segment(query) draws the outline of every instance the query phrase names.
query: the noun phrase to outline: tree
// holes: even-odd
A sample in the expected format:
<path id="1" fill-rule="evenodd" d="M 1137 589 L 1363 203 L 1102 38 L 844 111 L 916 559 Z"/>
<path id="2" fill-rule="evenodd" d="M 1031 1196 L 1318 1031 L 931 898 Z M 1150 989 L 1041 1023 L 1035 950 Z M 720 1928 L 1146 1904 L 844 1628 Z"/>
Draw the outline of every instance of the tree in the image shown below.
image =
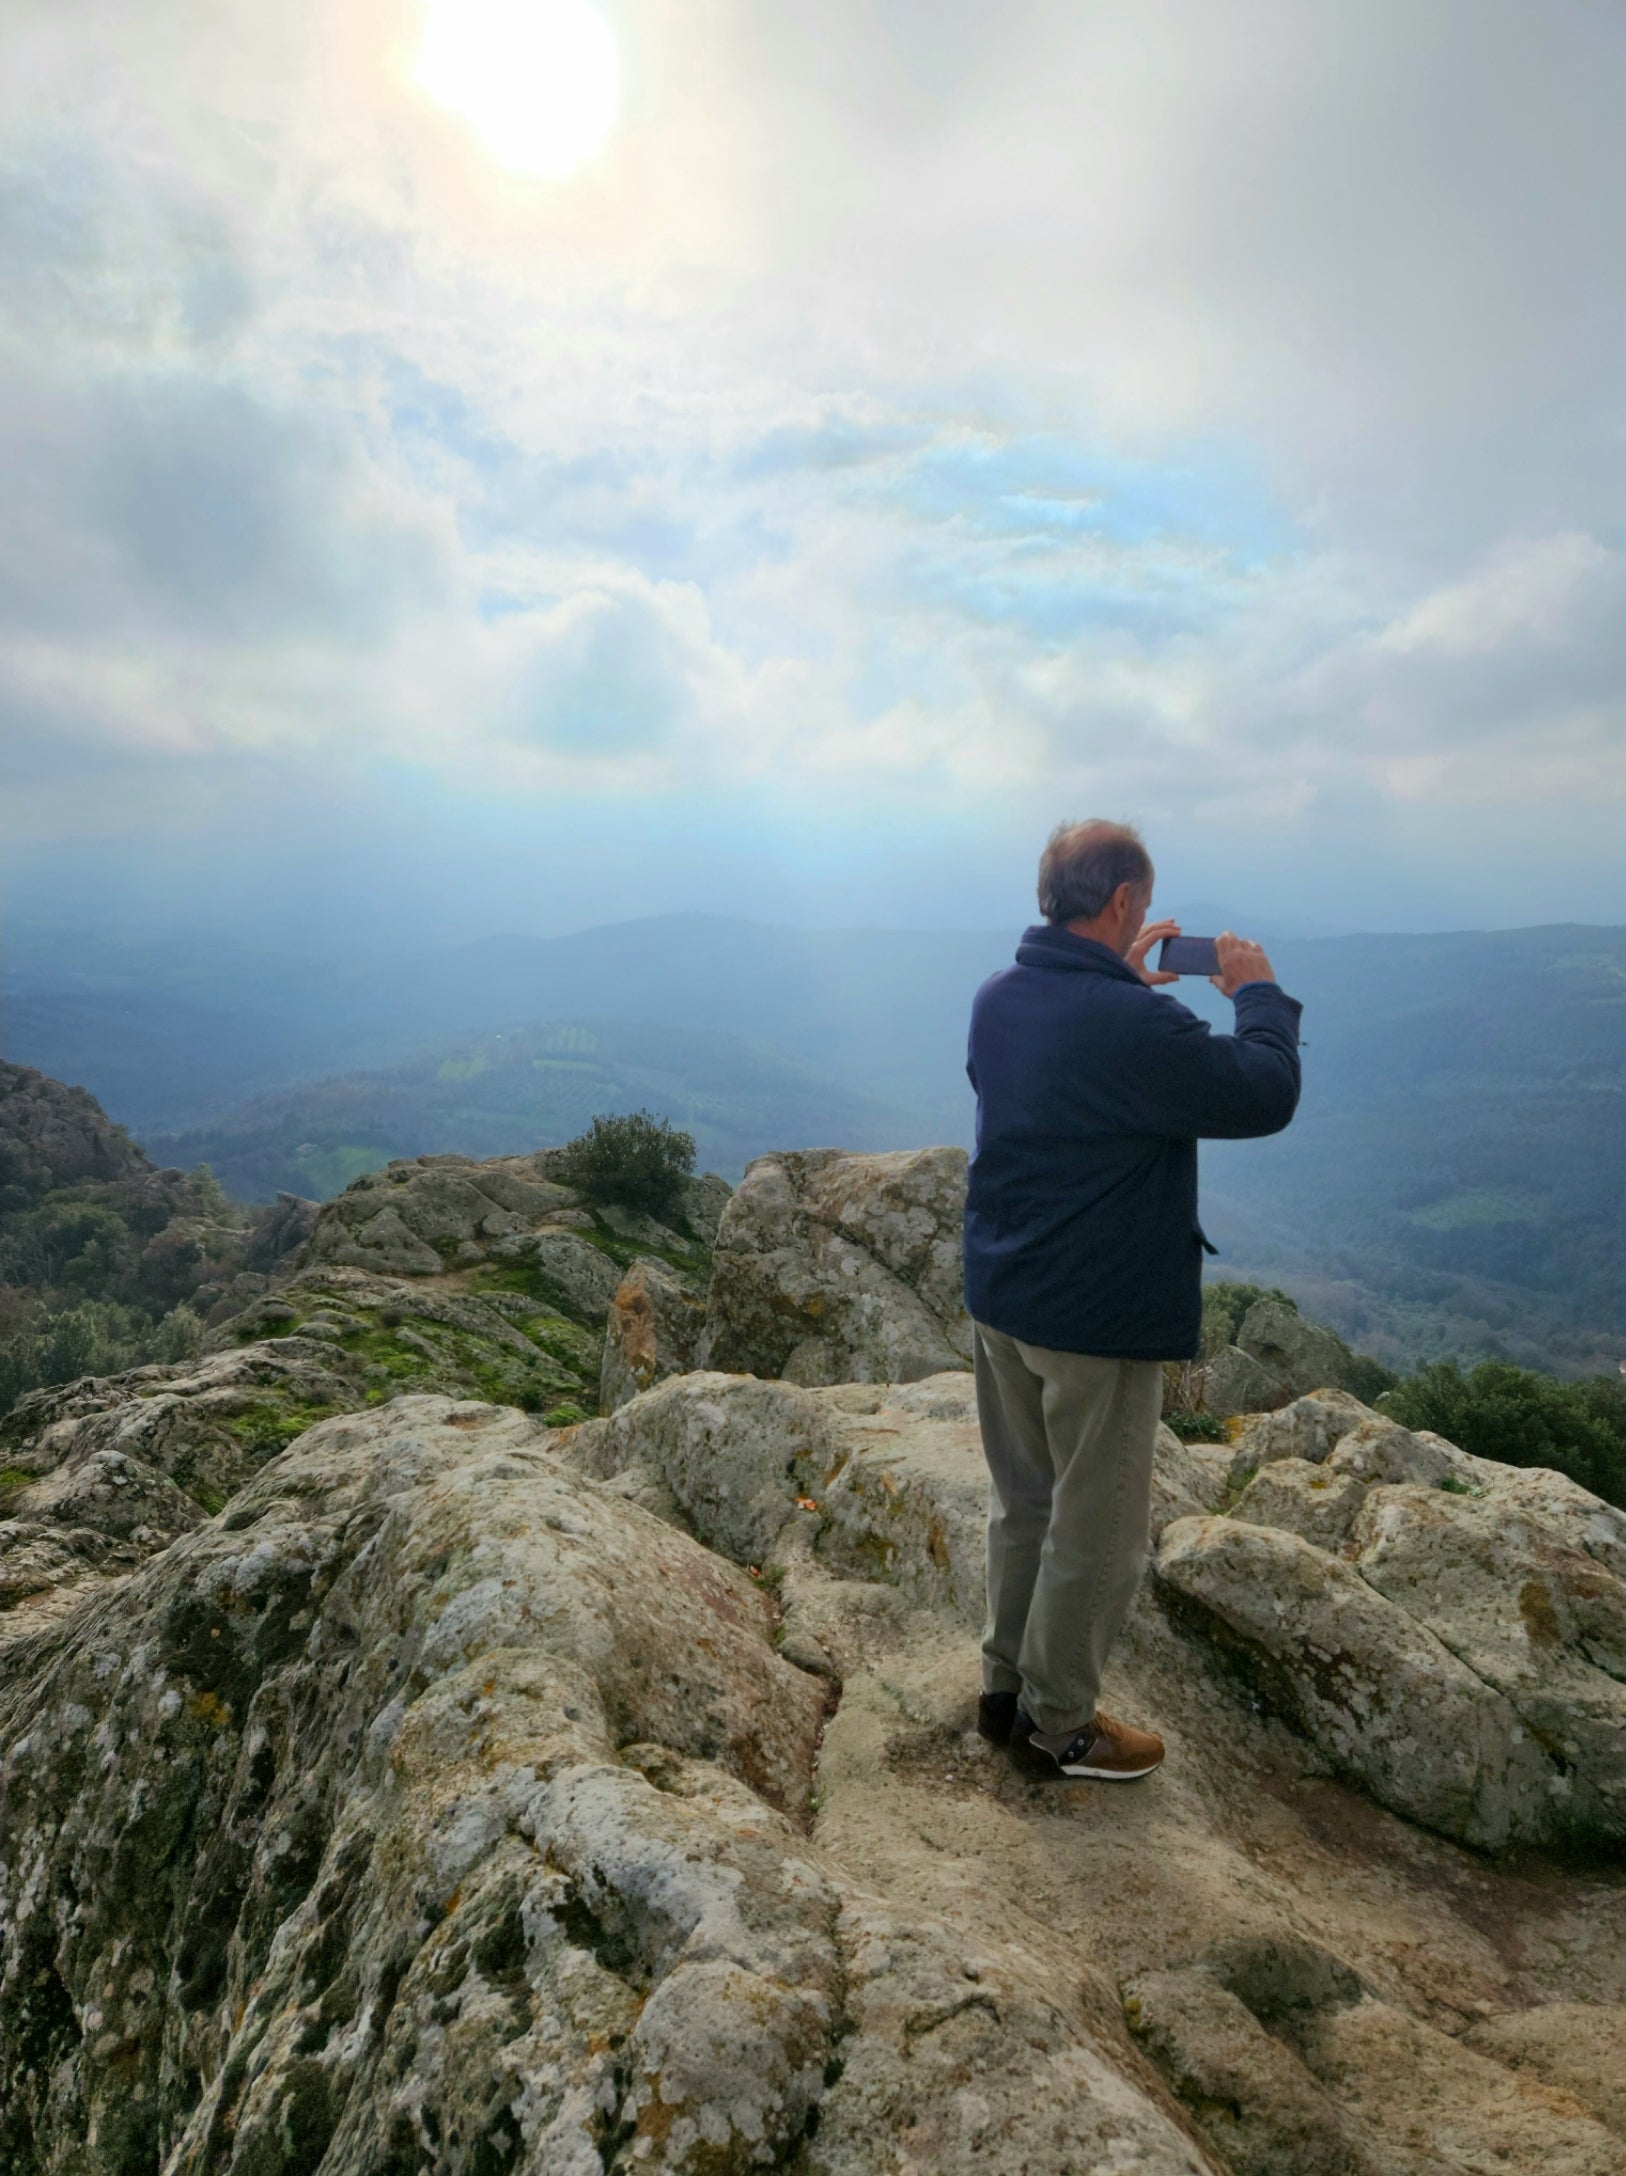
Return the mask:
<path id="1" fill-rule="evenodd" d="M 693 1137 L 644 1110 L 632 1114 L 594 1117 L 588 1131 L 565 1146 L 559 1175 L 594 1205 L 614 1204 L 647 1214 L 666 1224 L 684 1223 L 685 1184 L 694 1171 L 696 1149 Z"/>
<path id="2" fill-rule="evenodd" d="M 1380 1400 L 1382 1411 L 1408 1428 L 1432 1430 L 1474 1455 L 1516 1466 L 1554 1468 L 1594 1494 L 1626 1508 L 1626 1383 L 1600 1375 L 1568 1382 L 1504 1361 L 1490 1360 L 1465 1375 L 1455 1362 L 1438 1362 L 1403 1380 Z"/>

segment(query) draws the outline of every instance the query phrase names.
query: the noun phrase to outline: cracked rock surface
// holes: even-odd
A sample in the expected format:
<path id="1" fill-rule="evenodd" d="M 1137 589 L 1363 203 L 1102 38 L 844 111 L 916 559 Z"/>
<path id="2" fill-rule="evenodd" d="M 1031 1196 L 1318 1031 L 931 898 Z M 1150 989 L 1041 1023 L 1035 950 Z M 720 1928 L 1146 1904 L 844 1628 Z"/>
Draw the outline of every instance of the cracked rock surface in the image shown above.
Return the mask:
<path id="1" fill-rule="evenodd" d="M 434 1270 L 324 1259 L 259 1299 L 203 1361 L 50 1392 L 6 1425 L 18 1471 L 0 1561 L 27 1588 L 0 1626 L 0 2167 L 19 2176 L 635 2176 L 642 2170 L 806 2176 L 1626 2176 L 1626 1883 L 1617 1842 L 1626 1519 L 1555 1474 L 1495 1467 L 1321 1390 L 1211 1446 L 1160 1435 L 1153 1484 L 1160 1554 L 1112 1662 L 1104 1704 L 1165 1734 L 1167 1765 L 1138 1787 L 1031 1785 L 973 1732 L 986 1480 L 941 1245 L 956 1177 L 940 1158 L 847 1158 L 786 1158 L 747 1214 L 711 1325 L 769 1323 L 760 1370 L 693 1372 L 661 1321 L 671 1271 L 683 1338 L 695 1327 L 672 1235 L 549 1198 L 479 1210 L 441 1159 L 389 1184 Z M 629 1302 L 610 1416 L 584 1421 L 563 1386 L 599 1380 L 602 1321 L 564 1283 L 579 1246 L 643 1282 L 650 1320 Z"/>
<path id="2" fill-rule="evenodd" d="M 942 1147 L 880 1155 L 812 1149 L 764 1156 L 749 1165 L 719 1224 L 699 1366 L 814 1385 L 859 1381 L 904 1383 L 971 1363 L 971 1327 L 963 1306 L 960 1233 L 968 1160 L 961 1149 Z"/>
<path id="3" fill-rule="evenodd" d="M 1241 1436 L 1232 1469 L 1247 1482 L 1229 1511 L 1167 1523 L 1157 1544 L 1156 1575 L 1259 1667 L 1261 1682 L 1341 1770 L 1359 1778 L 1383 1803 L 1444 1834 L 1483 1846 L 1565 1843 L 1618 1847 L 1626 1832 L 1626 1516 L 1556 1474 L 1500 1467 L 1368 1413 L 1353 1400 L 1315 1396 L 1257 1422 Z"/>
<path id="4" fill-rule="evenodd" d="M 322 1424 L 121 1588 L 39 1638 L 1 1704 L 4 1956 L 0 2162 L 19 2170 L 533 2170 L 538 2172 L 799 2170 L 846 2176 L 883 2167 L 1075 2169 L 1081 2139 L 1097 2165 L 1185 2176 L 1208 2166 L 1158 2092 L 1123 2075 L 1064 1988 L 1052 1994 L 994 1947 L 893 1909 L 809 1843 L 805 1820 L 828 1684 L 776 1654 L 771 1601 L 738 1567 L 559 1463 L 550 1432 L 506 1409 L 425 1397 Z"/>

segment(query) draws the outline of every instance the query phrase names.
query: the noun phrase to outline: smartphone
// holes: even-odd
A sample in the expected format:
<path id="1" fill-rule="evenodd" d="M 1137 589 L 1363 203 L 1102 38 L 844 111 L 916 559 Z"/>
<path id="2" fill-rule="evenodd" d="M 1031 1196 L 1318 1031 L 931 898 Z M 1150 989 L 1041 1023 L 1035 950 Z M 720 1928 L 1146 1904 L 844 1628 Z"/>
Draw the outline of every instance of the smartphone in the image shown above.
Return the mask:
<path id="1" fill-rule="evenodd" d="M 1158 960 L 1158 970 L 1178 975 L 1213 976 L 1220 972 L 1216 944 L 1213 939 L 1180 935 L 1162 940 Z"/>

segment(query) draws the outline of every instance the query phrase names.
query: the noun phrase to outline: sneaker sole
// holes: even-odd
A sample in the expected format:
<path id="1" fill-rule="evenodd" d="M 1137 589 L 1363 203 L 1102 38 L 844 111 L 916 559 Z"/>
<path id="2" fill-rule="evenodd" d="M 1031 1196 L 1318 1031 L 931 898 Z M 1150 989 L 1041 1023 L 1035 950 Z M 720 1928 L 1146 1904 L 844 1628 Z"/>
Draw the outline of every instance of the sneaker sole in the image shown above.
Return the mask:
<path id="1" fill-rule="evenodd" d="M 1112 1782 L 1140 1782 L 1163 1766 L 1162 1757 L 1137 1770 L 1108 1769 L 1096 1767 L 1064 1768 L 1040 1748 L 1021 1746 L 1013 1739 L 1010 1746 L 1011 1763 L 1026 1780 L 1051 1783 L 1066 1783 L 1085 1780 L 1098 1780 Z"/>
<path id="2" fill-rule="evenodd" d="M 1163 1762 L 1159 1760 L 1150 1763 L 1142 1769 L 1130 1770 L 1083 1767 L 1062 1768 L 1058 1770 L 1058 1780 L 1102 1780 L 1114 1782 L 1131 1782 L 1141 1780 L 1157 1771 Z"/>

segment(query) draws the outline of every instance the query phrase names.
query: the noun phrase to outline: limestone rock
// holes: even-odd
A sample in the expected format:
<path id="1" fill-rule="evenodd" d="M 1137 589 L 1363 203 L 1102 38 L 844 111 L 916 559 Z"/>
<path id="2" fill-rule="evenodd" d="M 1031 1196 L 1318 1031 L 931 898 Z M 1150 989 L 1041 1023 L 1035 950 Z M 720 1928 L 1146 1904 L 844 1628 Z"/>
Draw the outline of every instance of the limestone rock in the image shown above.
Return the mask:
<path id="1" fill-rule="evenodd" d="M 535 1228 L 550 1210 L 573 1207 L 580 1197 L 550 1176 L 553 1152 L 480 1161 L 463 1156 L 439 1155 L 399 1161 L 361 1177 L 322 1208 L 305 1248 L 302 1265 L 345 1264 L 388 1275 L 436 1274 L 451 1262 L 460 1246 L 472 1246 L 482 1254 L 493 1240 Z"/>
<path id="2" fill-rule="evenodd" d="M 814 1150 L 761 1157 L 749 1167 L 718 1228 L 701 1365 L 818 1386 L 847 1381 L 908 1382 L 970 1363 L 971 1329 L 962 1305 L 961 1250 L 966 1158 L 957 1148 L 880 1155 Z"/>
<path id="3" fill-rule="evenodd" d="M 602 1326 L 623 1274 L 617 1262 L 574 1229 L 547 1230 L 528 1240 L 512 1242 L 502 1250 L 504 1258 L 533 1263 L 541 1285 L 555 1298 L 562 1311 L 580 1322 L 596 1329 Z"/>
<path id="4" fill-rule="evenodd" d="M 1574 2098 L 1588 2114 L 1626 2139 L 1626 2005 L 1604 2006 L 1571 2001 L 1557 2001 L 1492 2017 L 1474 2026 L 1463 2036 L 1467 2046 Z"/>
<path id="5" fill-rule="evenodd" d="M 1319 1463 L 1343 1436 L 1373 1416 L 1368 1408 L 1346 1391 L 1322 1388 L 1300 1397 L 1278 1410 L 1249 1420 L 1236 1437 L 1237 1471 L 1239 1477 L 1276 1458 L 1297 1458 Z"/>
<path id="6" fill-rule="evenodd" d="M 659 1381 L 690 1369 L 705 1322 L 705 1308 L 660 1260 L 642 1259 L 634 1261 L 612 1297 L 606 1328 L 599 1397 L 600 1411 L 610 1413 Z"/>
<path id="7" fill-rule="evenodd" d="M 1378 2176 L 1375 2168 L 1331 2097 L 1286 2040 L 1274 2032 L 1227 1982 L 1231 1975 L 1209 1963 L 1145 1975 L 1125 1988 L 1125 2008 L 1133 2029 L 1183 2099 L 1206 2119 L 1205 2127 L 1236 2176 Z"/>
<path id="8" fill-rule="evenodd" d="M 836 2176 L 910 2164 L 958 2175 L 993 2165 L 1048 2176 L 1109 2163 L 1127 2176 L 1202 2176 L 1208 2164 L 1150 2092 L 1127 2075 L 1073 2005 L 916 1912 L 903 1919 L 809 1852 L 799 1829 L 826 1693 L 773 1653 L 769 1606 L 741 1571 L 558 1466 L 536 1424 L 490 1407 L 418 1399 L 321 1426 L 123 1588 L 117 1617 L 81 1612 L 0 1696 L 3 1954 L 0 2153 L 9 2168 L 158 2166 L 182 2176 L 220 2168 L 514 2168 L 587 2176 L 612 2168 L 733 2176 L 773 2164 Z"/>
<path id="9" fill-rule="evenodd" d="M 1335 1333 L 1279 1301 L 1262 1298 L 1249 1308 L 1237 1329 L 1234 1342 L 1213 1354 L 1197 1371 L 1201 1409 L 1220 1417 L 1269 1413 L 1314 1391 L 1341 1395 L 1354 1365 L 1354 1354 Z"/>
<path id="10" fill-rule="evenodd" d="M 1332 1331 L 1278 1301 L 1263 1298 L 1250 1306 L 1237 1331 L 1235 1342 L 1273 1376 L 1289 1397 L 1296 1397 L 1323 1387 L 1342 1388 L 1353 1357 L 1349 1347 Z"/>
<path id="11" fill-rule="evenodd" d="M 1289 1394 L 1282 1383 L 1261 1361 L 1234 1344 L 1221 1349 L 1196 1372 L 1202 1410 L 1222 1419 L 1240 1414 L 1267 1412 L 1285 1403 Z"/>
<path id="12" fill-rule="evenodd" d="M 714 1245 L 721 1219 L 734 1190 L 716 1173 L 704 1173 L 690 1179 L 685 1186 L 685 1220 L 691 1232 L 708 1246 Z"/>
<path id="13" fill-rule="evenodd" d="M 1343 1771 L 1359 1776 L 1383 1802 L 1449 1835 L 1486 1847 L 1575 1839 L 1614 1844 L 1626 1837 L 1626 1583 L 1613 1568 L 1626 1520 L 1598 1500 L 1563 1497 L 1556 1517 L 1541 1516 L 1546 1493 L 1443 1442 L 1321 1400 L 1257 1424 L 1239 1448 L 1255 1471 L 1229 1515 L 1172 1521 L 1159 1536 L 1157 1574 L 1167 1585 L 1211 1615 L 1263 1670 L 1268 1686 Z"/>
<path id="14" fill-rule="evenodd" d="M 563 1456 L 646 1503 L 668 1503 L 699 1537 L 737 1562 L 760 1564 L 784 1547 L 787 1523 L 812 1525 L 819 1564 L 845 1577 L 884 1580 L 912 1599 L 979 1629 L 984 1611 L 987 1478 L 971 1378 L 959 1370 L 902 1386 L 803 1386 L 713 1372 L 679 1375 L 623 1405 L 611 1418 L 576 1432 Z M 1228 1457 L 1205 1446 L 1184 1445 L 1167 1428 L 1160 1432 L 1154 1468 L 1155 1523 L 1215 1504 L 1226 1493 Z"/>
<path id="15" fill-rule="evenodd" d="M 1552 2090 L 1545 2075 L 1524 2076 L 1477 2051 L 1496 2045 L 1488 2026 L 1469 2034 L 1466 2045 L 1371 1993 L 1339 1960 L 1302 1941 L 1225 1942 L 1183 1968 L 1144 1975 L 1124 1990 L 1133 2029 L 1224 2154 L 1235 2176 L 1434 2176 L 1439 2169 L 1487 2171 L 1506 2166 L 1564 2172 L 1564 2176 L 1617 2176 L 1626 2161 L 1622 2140 L 1586 2106 L 1584 2094 Z M 1596 2021 L 1607 2013 L 1573 2005 L 1580 2044 L 1596 2055 L 1609 2046 Z M 1553 2045 L 1559 2036 L 1537 2030 L 1536 2045 Z M 1430 2120 L 1420 2124 L 1414 2111 L 1426 2103 Z"/>
<path id="16" fill-rule="evenodd" d="M 245 1264 L 250 1271 L 266 1273 L 276 1269 L 289 1260 L 309 1241 L 319 1217 L 321 1206 L 318 1202 L 281 1190 L 274 1202 L 260 1212 L 251 1228 L 245 1251 Z"/>
<path id="17" fill-rule="evenodd" d="M 0 1440 L 13 1481 L 0 1523 L 0 1646 L 10 1645 L 56 1614 L 62 1594 L 130 1571 L 225 1502 L 231 1492 L 311 1418 L 361 1402 L 362 1387 L 354 1368 L 316 1342 L 290 1339 L 274 1347 L 252 1346 L 169 1367 L 150 1367 L 34 1393 L 0 1423 Z"/>

